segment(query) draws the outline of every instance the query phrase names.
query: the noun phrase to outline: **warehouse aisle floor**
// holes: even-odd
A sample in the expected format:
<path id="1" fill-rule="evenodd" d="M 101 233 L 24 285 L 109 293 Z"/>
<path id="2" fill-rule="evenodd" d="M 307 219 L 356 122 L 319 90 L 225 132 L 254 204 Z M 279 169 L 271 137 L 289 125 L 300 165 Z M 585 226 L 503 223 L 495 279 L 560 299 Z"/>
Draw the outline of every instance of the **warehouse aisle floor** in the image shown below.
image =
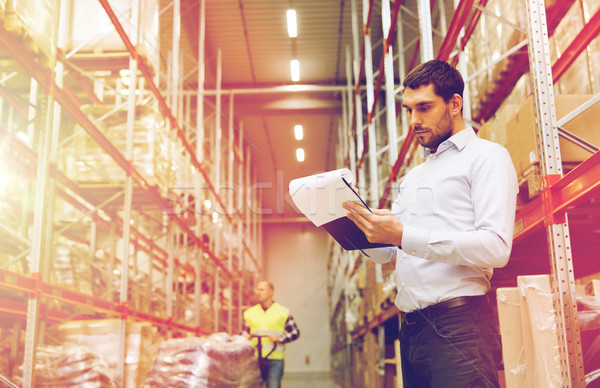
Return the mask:
<path id="1" fill-rule="evenodd" d="M 285 372 L 282 382 L 282 388 L 304 388 L 308 387 L 313 388 L 340 388 L 331 378 L 329 372 L 307 372 L 303 373 L 297 372 Z"/>

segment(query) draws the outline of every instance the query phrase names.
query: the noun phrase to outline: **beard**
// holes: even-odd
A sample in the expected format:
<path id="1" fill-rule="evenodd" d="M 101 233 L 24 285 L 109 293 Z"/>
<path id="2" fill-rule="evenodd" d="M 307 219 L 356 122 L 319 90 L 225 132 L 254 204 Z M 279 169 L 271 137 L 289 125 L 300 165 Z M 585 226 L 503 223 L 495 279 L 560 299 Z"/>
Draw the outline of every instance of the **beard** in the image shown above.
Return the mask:
<path id="1" fill-rule="evenodd" d="M 435 124 L 435 128 L 413 127 L 413 131 L 418 131 L 428 129 L 430 136 L 429 138 L 425 138 L 417 136 L 417 141 L 424 147 L 428 148 L 432 150 L 436 150 L 439 145 L 446 140 L 451 137 L 454 130 L 454 124 L 451 117 L 450 113 L 449 108 L 446 108 L 445 112 L 438 122 Z"/>

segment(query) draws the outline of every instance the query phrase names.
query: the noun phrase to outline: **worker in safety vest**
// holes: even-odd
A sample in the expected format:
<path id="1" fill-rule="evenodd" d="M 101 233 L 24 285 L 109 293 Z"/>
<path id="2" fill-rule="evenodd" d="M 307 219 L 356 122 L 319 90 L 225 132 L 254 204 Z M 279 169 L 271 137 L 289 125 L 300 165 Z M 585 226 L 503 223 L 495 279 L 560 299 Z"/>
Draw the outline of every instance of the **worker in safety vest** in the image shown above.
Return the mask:
<path id="1" fill-rule="evenodd" d="M 257 354 L 262 379 L 266 382 L 266 388 L 280 388 L 284 365 L 284 344 L 296 340 L 300 334 L 299 330 L 288 308 L 281 305 L 273 300 L 274 286 L 270 281 L 262 281 L 257 284 L 255 293 L 259 303 L 244 312 L 243 335 L 247 338 L 256 346 L 261 343 L 261 355 Z"/>

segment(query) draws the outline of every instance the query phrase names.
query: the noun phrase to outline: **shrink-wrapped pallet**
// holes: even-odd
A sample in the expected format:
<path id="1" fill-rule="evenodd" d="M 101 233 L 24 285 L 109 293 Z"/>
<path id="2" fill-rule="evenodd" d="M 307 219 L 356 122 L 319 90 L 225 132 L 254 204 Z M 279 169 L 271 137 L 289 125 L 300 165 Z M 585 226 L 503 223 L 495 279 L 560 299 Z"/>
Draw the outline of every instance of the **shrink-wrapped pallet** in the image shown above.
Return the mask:
<path id="1" fill-rule="evenodd" d="M 521 319 L 519 291 L 517 287 L 509 288 L 498 288 L 496 292 L 498 309 L 499 323 L 502 345 L 502 349 L 506 387 L 525 387 L 525 373 L 526 363 L 523 336 L 521 326 Z"/>
<path id="2" fill-rule="evenodd" d="M 113 388 L 117 386 L 111 377 L 112 373 L 106 361 L 93 350 L 83 346 L 69 345 L 67 346 L 41 346 L 37 348 L 35 363 L 35 387 L 39 388 L 52 387 L 93 388 Z M 18 384 L 22 386 L 23 365 L 19 365 L 16 370 L 15 379 Z"/>
<path id="3" fill-rule="evenodd" d="M 225 333 L 216 333 L 208 337 L 197 337 L 170 339 L 160 344 L 158 354 L 143 386 L 145 388 L 179 387 L 228 388 L 256 388 L 263 387 L 257 360 L 254 355 L 254 348 L 248 340 L 238 335 L 231 336 Z"/>
<path id="4" fill-rule="evenodd" d="M 92 349 L 94 353 L 103 358 L 108 364 L 114 380 L 119 381 L 121 374 L 125 373 L 125 387 L 138 387 L 145 379 L 156 353 L 157 330 L 146 322 L 127 321 L 126 332 L 126 340 L 125 371 L 119 365 L 119 353 L 118 348 L 120 339 L 119 330 L 120 319 L 104 319 L 100 320 L 70 321 L 58 326 L 59 338 L 64 345 L 79 345 Z"/>
<path id="5" fill-rule="evenodd" d="M 556 311 L 553 306 L 553 298 L 549 275 L 517 276 L 520 299 L 520 310 L 526 362 L 526 373 L 525 378 L 527 387 L 545 387 L 549 388 L 562 386 L 560 350 L 558 340 Z"/>

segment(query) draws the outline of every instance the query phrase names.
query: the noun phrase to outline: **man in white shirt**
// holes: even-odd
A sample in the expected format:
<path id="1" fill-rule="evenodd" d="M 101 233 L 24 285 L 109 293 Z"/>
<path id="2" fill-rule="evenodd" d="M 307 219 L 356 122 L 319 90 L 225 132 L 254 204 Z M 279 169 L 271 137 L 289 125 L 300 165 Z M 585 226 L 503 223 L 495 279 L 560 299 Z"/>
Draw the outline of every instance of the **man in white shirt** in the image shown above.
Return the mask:
<path id="1" fill-rule="evenodd" d="M 462 116 L 464 82 L 459 72 L 445 62 L 433 59 L 418 66 L 405 78 L 403 106 L 408 112 L 412 130 L 424 150 L 427 160 L 407 173 L 399 185 L 400 193 L 393 203 L 392 210 L 373 209 L 373 214 L 357 203 L 347 202 L 343 205 L 349 212 L 348 216 L 366 235 L 369 241 L 398 246 L 365 250 L 365 254 L 377 264 L 396 259 L 396 279 L 398 292 L 395 303 L 402 313 L 400 336 L 404 387 L 499 387 L 497 368 L 501 358 L 501 348 L 496 321 L 486 296 L 494 268 L 507 265 L 511 250 L 518 185 L 515 171 L 508 152 L 500 145 L 478 138 L 472 128 L 465 127 Z"/>

